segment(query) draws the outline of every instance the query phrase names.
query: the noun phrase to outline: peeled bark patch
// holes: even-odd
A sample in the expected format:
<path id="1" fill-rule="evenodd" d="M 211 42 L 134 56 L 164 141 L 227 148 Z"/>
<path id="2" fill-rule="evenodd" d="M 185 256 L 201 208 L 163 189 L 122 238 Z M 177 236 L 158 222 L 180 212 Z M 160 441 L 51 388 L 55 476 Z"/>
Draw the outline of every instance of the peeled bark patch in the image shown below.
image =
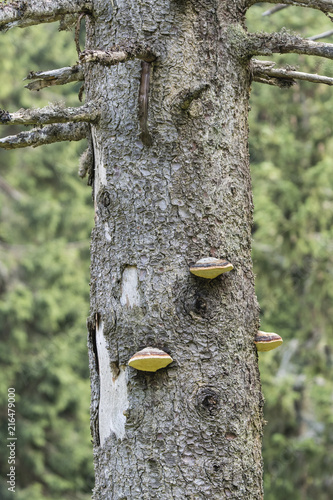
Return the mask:
<path id="1" fill-rule="evenodd" d="M 123 306 L 129 307 L 140 306 L 140 296 L 138 288 L 138 274 L 136 266 L 131 266 L 125 268 L 122 275 L 120 304 Z"/>

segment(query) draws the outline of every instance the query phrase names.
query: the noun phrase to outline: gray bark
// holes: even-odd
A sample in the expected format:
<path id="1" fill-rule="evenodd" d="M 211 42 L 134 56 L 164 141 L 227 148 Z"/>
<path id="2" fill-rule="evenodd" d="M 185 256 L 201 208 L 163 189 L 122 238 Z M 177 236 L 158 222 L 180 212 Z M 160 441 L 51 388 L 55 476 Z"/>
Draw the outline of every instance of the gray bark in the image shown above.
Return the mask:
<path id="1" fill-rule="evenodd" d="M 296 79 L 300 80 L 307 81 L 314 83 L 320 83 L 332 86 L 333 84 L 333 78 L 319 75 L 300 72 L 294 70 L 289 68 L 274 68 L 275 63 L 268 61 L 259 61 L 252 59 L 252 66 L 253 78 L 255 81 L 259 78 L 265 79 L 266 78 L 268 79 L 268 83 L 272 80 L 277 82 L 276 85 L 279 86 L 279 81 L 283 81 L 282 86 L 285 81 L 286 80 L 294 84 Z"/>
<path id="2" fill-rule="evenodd" d="M 0 148 L 7 149 L 14 149 L 27 147 L 31 146 L 36 147 L 57 142 L 70 141 L 78 141 L 86 138 L 88 131 L 86 124 L 78 123 L 67 123 L 65 124 L 60 124 L 48 125 L 39 129 L 33 129 L 27 132 L 21 132 L 17 135 L 9 136 L 0 139 Z"/>
<path id="3" fill-rule="evenodd" d="M 95 447 L 96 481 L 94 499 L 258 499 L 262 498 L 262 466 L 261 461 L 262 401 L 254 337 L 259 325 L 251 258 L 252 197 L 249 167 L 247 114 L 251 71 L 239 40 L 243 40 L 243 13 L 236 1 L 208 3 L 156 0 L 137 2 L 126 0 L 109 3 L 94 1 L 94 18 L 89 22 L 86 49 L 107 51 L 127 40 L 149 46 L 158 59 L 151 65 L 148 124 L 152 144 L 149 148 L 141 143 L 138 109 L 141 63 L 133 59 L 113 68 L 94 63 L 86 64 L 86 93 L 89 102 L 104 96 L 100 124 L 92 127 L 95 161 L 94 191 L 96 219 L 92 240 L 91 314 L 88 324 L 92 382 L 92 429 Z M 126 365 L 135 352 L 147 346 L 158 347 L 169 353 L 175 361 L 168 367 L 155 373 L 138 372 Z M 235 266 L 233 271 L 209 282 L 189 274 L 189 264 L 205 256 L 225 257 Z"/>
<path id="4" fill-rule="evenodd" d="M 259 327 L 259 310 L 255 294 L 251 257 L 252 201 L 248 146 L 248 125 L 249 93 L 252 76 L 264 83 L 291 85 L 292 79 L 314 77 L 290 70 L 276 70 L 263 62 L 251 64 L 252 56 L 289 52 L 333 58 L 333 45 L 304 40 L 287 32 L 268 34 L 247 34 L 244 15 L 255 0 L 104 0 L 78 1 L 21 0 L 0 6 L 0 29 L 56 20 L 67 14 L 80 13 L 75 39 L 81 65 L 52 72 L 30 74 L 39 81 L 28 88 L 42 88 L 47 81 L 63 83 L 84 77 L 87 101 L 96 114 L 86 112 L 86 108 L 50 111 L 42 110 L 0 114 L 3 123 L 57 122 L 43 128 L 0 139 L 0 146 L 9 149 L 88 137 L 88 149 L 81 159 L 80 176 L 87 174 L 94 190 L 95 218 L 91 249 L 91 310 L 88 322 L 92 396 L 91 424 L 94 446 L 96 473 L 95 500 L 241 499 L 256 500 L 263 498 L 261 451 L 263 404 L 254 339 Z M 146 346 L 165 350 L 174 360 L 168 367 L 154 373 L 136 371 L 128 366 L 129 358 Z M 230 261 L 235 269 L 210 281 L 190 275 L 189 266 L 201 258 L 212 256 Z M 285 4 L 318 8 L 327 13 L 333 12 L 332 0 L 286 0 Z M 79 28 L 83 14 L 87 21 L 86 50 L 79 52 Z M 92 123 L 58 123 L 69 120 L 96 120 Z"/>
<path id="5" fill-rule="evenodd" d="M 317 9 L 327 13 L 333 13 L 333 7 L 332 0 L 286 0 L 282 3 L 288 6 L 297 6 L 301 7 Z M 279 4 L 279 6 L 283 6 L 279 0 L 246 0 L 247 5 L 252 5 L 256 3 L 265 2 L 275 4 Z"/>

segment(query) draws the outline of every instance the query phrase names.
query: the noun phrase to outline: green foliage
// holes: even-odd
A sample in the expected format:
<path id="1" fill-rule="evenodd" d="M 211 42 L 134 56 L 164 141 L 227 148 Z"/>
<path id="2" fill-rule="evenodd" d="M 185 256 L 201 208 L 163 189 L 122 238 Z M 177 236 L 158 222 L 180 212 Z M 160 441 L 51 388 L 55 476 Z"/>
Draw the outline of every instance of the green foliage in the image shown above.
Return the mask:
<path id="1" fill-rule="evenodd" d="M 268 422 L 264 435 L 265 499 L 326 500 L 333 497 L 332 465 L 333 447 L 332 409 L 333 365 L 333 339 L 331 335 L 333 322 L 333 263 L 332 250 L 333 246 L 332 119 L 333 95 L 331 87 L 303 82 L 288 90 L 282 90 L 256 83 L 252 85 L 250 124 L 250 146 L 255 208 L 254 217 L 253 254 L 256 276 L 256 288 L 261 310 L 262 330 L 279 332 L 285 342 L 278 350 L 260 355 L 260 368 L 265 399 L 265 417 Z M 307 9 L 302 9 L 291 7 L 261 21 L 264 31 L 275 31 L 285 26 L 302 34 L 306 37 L 329 30 L 331 25 L 321 13 Z M 297 66 L 300 71 L 333 76 L 333 62 L 294 55 L 273 56 L 278 66 L 288 64 Z M 249 28 L 257 31 L 263 6 L 258 6 L 250 11 Z"/>
<path id="2" fill-rule="evenodd" d="M 0 341 L 1 373 L 0 385 L 1 413 L 0 436 L 2 444 L 7 440 L 7 388 L 14 387 L 16 391 L 16 498 L 20 500 L 69 499 L 83 500 L 90 498 L 93 483 L 92 456 L 89 428 L 89 406 L 90 396 L 85 321 L 89 308 L 89 243 L 93 212 L 91 204 L 91 192 L 77 176 L 78 158 L 85 144 L 52 144 L 39 149 L 14 152 L 0 152 L 1 175 L 0 205 L 1 209 L 0 244 L 0 322 L 2 326 Z M 72 33 L 58 33 L 56 25 L 45 25 L 27 29 L 10 31 L 0 37 L 0 51 L 7 56 L 1 59 L 0 107 L 12 111 L 25 107 L 40 107 L 64 99 L 67 105 L 80 105 L 77 97 L 78 85 L 70 85 L 59 88 L 52 87 L 40 93 L 32 93 L 23 89 L 22 80 L 30 70 L 44 70 L 74 64 L 77 58 Z M 0 459 L 1 472 L 0 497 L 4 499 L 10 498 L 5 478 L 8 471 L 7 454 L 3 452 Z M 17 133 L 21 127 L 12 126 L 2 130 L 4 136 Z"/>

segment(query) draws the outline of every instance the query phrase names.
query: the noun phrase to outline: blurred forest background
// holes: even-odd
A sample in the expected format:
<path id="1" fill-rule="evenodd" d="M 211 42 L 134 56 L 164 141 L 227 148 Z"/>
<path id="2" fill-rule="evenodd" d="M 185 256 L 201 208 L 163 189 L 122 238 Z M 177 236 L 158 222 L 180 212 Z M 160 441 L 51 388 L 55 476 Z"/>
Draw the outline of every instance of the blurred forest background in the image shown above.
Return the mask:
<path id="1" fill-rule="evenodd" d="M 281 334 L 285 342 L 279 349 L 259 355 L 259 364 L 266 403 L 264 412 L 267 423 L 264 436 L 265 500 L 328 500 L 333 498 L 333 125 L 333 87 L 302 82 L 287 90 L 256 83 L 252 84 L 250 123 L 250 147 L 255 209 L 253 235 L 253 255 L 256 277 L 256 288 L 261 310 L 261 329 Z M 89 309 L 89 242 L 93 219 L 91 189 L 77 175 L 79 157 L 86 145 L 81 142 L 50 145 L 39 148 L 0 152 L 0 370 L 0 438 L 2 445 L 0 457 L 0 499 L 7 500 L 14 495 L 7 490 L 8 454 L 4 446 L 7 436 L 7 389 L 14 386 L 17 396 L 17 500 L 89 500 L 93 484 L 93 460 L 89 426 L 89 408 L 90 394 L 85 322 Z M 52 24 L 0 33 L 0 108 L 13 112 L 22 107 L 42 107 L 51 102 L 63 101 L 70 106 L 80 105 L 77 96 L 80 84 L 49 88 L 35 94 L 26 90 L 22 81 L 30 71 L 47 70 L 74 64 L 77 59 L 72 32 L 58 32 L 58 26 Z M 291 7 L 269 17 L 260 16 L 269 5 L 260 4 L 249 10 L 248 25 L 250 30 L 276 31 L 284 26 L 307 37 L 333 29 L 329 19 L 319 12 Z M 284 55 L 268 59 L 298 67 L 300 71 L 324 74 L 333 77 L 333 61 L 304 56 Z M 14 134 L 21 130 L 17 125 L 2 129 L 2 136 Z"/>

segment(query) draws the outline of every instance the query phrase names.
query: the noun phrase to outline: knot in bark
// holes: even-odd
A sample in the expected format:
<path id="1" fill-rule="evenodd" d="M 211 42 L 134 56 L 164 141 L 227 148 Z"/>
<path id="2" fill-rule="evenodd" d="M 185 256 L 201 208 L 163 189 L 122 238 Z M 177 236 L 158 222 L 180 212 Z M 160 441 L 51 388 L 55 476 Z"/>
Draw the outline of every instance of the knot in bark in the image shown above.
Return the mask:
<path id="1" fill-rule="evenodd" d="M 210 387 L 203 387 L 198 390 L 196 397 L 196 407 L 200 415 L 211 417 L 216 415 L 220 410 L 220 396 L 214 388 Z"/>

